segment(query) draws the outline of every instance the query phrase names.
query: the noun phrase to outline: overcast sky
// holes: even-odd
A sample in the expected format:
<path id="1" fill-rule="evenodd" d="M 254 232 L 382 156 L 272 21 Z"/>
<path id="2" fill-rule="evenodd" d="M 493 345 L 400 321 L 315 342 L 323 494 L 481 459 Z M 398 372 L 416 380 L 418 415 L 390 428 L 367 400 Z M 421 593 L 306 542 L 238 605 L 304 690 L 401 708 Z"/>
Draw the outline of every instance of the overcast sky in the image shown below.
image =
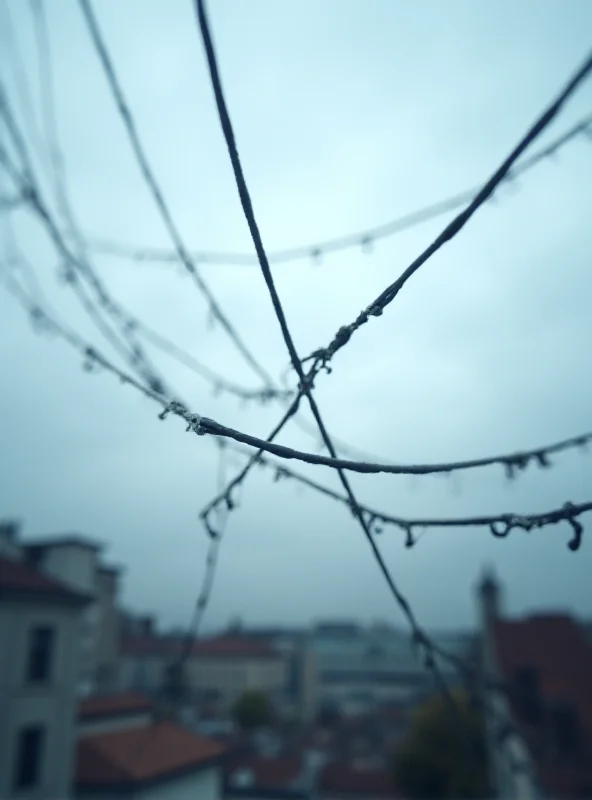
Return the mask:
<path id="1" fill-rule="evenodd" d="M 592 4 L 587 0 L 501 0 L 492 4 L 470 0 L 323 0 L 209 0 L 210 19 L 240 153 L 265 245 L 274 250 L 364 230 L 478 184 L 489 176 L 584 59 L 591 44 Z M 454 460 L 537 446 L 592 429 L 591 326 L 592 145 L 582 136 L 500 193 L 416 275 L 382 317 L 370 321 L 335 359 L 333 374 L 318 377 L 318 400 L 330 432 L 357 447 L 398 463 Z M 217 489 L 219 466 L 215 443 L 187 434 L 179 419 L 158 420 L 158 408 L 106 374 L 88 375 L 76 353 L 61 342 L 35 333 L 15 299 L 0 288 L 0 516 L 21 518 L 25 537 L 74 531 L 104 541 L 108 560 L 126 566 L 122 596 L 130 608 L 156 613 L 165 624 L 188 622 L 201 579 L 207 543 L 197 514 Z M 252 252 L 218 123 L 192 2 L 183 0 L 95 0 L 96 12 L 157 176 L 188 245 L 195 249 Z M 207 623 L 212 628 L 239 614 L 245 621 L 298 623 L 331 616 L 403 621 L 351 514 L 328 499 L 257 470 L 243 486 L 240 507 L 229 517 Z M 473 585 L 484 565 L 493 563 L 506 585 L 510 613 L 556 607 L 592 617 L 592 538 L 575 554 L 567 550 L 567 525 L 497 541 L 486 530 L 427 531 L 410 551 L 397 531 L 387 529 L 379 541 L 394 575 L 424 625 L 450 628 L 474 623 Z M 47 2 L 53 52 L 59 129 L 74 207 L 85 233 L 139 246 L 171 246 L 137 168 L 76 1 Z M 574 451 L 557 458 L 551 471 L 532 469 L 510 484 L 499 467 L 444 477 L 351 476 L 360 500 L 404 517 L 540 511 L 592 499 L 592 460 Z M 439 231 L 450 215 L 377 243 L 369 255 L 357 249 L 274 267 L 274 275 L 301 356 L 322 345 L 404 269 Z M 94 263 L 111 292 L 138 316 L 229 377 L 252 388 L 259 382 L 208 315 L 206 303 L 180 268 L 97 256 Z M 268 370 L 278 378 L 289 362 L 260 272 L 255 266 L 203 265 L 201 271 L 242 336 Z M 244 407 L 147 345 L 152 360 L 199 413 L 265 438 L 282 412 L 280 405 Z M 57 258 L 39 224 L 25 208 L 11 214 L 12 225 L 59 314 L 110 354 L 68 288 L 57 280 Z M 38 63 L 28 2 L 5 0 L 0 19 L 3 79 L 35 148 L 34 129 L 19 94 L 5 21 L 8 8 L 40 122 Z M 592 81 L 587 82 L 537 145 L 549 141 L 592 110 Z M 280 441 L 317 450 L 318 441 L 291 425 Z M 337 477 L 324 467 L 309 468 L 289 464 L 337 489 Z M 237 468 L 232 459 L 224 467 L 229 478 Z"/>

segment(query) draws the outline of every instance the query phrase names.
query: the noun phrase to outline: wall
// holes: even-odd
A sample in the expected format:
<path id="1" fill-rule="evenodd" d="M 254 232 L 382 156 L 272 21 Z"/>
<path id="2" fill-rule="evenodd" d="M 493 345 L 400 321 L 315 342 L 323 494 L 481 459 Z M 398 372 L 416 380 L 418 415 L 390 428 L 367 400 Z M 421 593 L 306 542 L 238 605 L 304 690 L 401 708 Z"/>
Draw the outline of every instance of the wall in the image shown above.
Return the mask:
<path id="1" fill-rule="evenodd" d="M 220 703 L 228 709 L 245 691 L 262 691 L 269 695 L 272 702 L 278 702 L 283 694 L 286 681 L 286 664 L 282 657 L 263 658 L 243 657 L 194 657 L 188 661 L 187 668 L 188 681 L 195 692 L 214 691 L 218 693 Z"/>
<path id="2" fill-rule="evenodd" d="M 186 776 L 141 791 L 134 795 L 142 800 L 219 800 L 222 796 L 222 788 L 221 773 L 219 768 L 211 768 Z"/>
<path id="3" fill-rule="evenodd" d="M 486 736 L 491 783 L 495 797 L 501 800 L 538 800 L 541 796 L 536 785 L 532 765 L 527 748 L 515 731 L 501 744 L 499 740 L 499 729 L 512 719 L 509 704 L 502 692 L 496 692 L 485 689 L 485 712 Z M 482 632 L 481 639 L 481 667 L 486 680 L 497 681 L 502 678 L 498 665 L 493 627 L 499 612 L 499 599 L 496 595 L 487 594 L 480 598 L 479 614 Z M 526 770 L 518 773 L 514 771 L 513 764 L 523 765 Z"/>
<path id="4" fill-rule="evenodd" d="M 133 800 L 222 800 L 222 786 L 221 773 L 219 767 L 211 767 L 197 772 L 162 782 L 146 788 L 138 789 L 133 792 Z M 77 792 L 77 798 L 91 797 L 95 800 L 117 800 L 117 795 L 109 791 L 103 794 L 96 791 L 88 795 L 82 792 Z M 121 798 L 130 797 L 130 795 L 119 795 Z"/>
<path id="5" fill-rule="evenodd" d="M 0 798 L 10 798 L 16 752 L 16 737 L 21 726 L 38 723 L 47 727 L 41 789 L 21 796 L 28 798 L 69 798 L 73 766 L 75 727 L 75 690 L 79 650 L 79 619 L 80 609 L 36 604 L 23 602 L 3 601 L 0 606 L 0 731 Z M 47 624 L 55 627 L 57 634 L 51 682 L 42 686 L 26 685 L 25 679 L 28 633 L 31 625 Z"/>
<path id="6" fill-rule="evenodd" d="M 157 691 L 162 684 L 165 668 L 170 659 L 169 655 L 153 655 L 139 656 L 123 654 L 119 658 L 116 681 L 119 689 L 123 691 L 134 689 L 150 692 Z"/>
<path id="7" fill-rule="evenodd" d="M 49 544 L 44 547 L 41 567 L 47 573 L 78 591 L 93 595 L 95 591 L 95 576 L 97 564 L 97 551 L 93 548 L 76 544 Z"/>
<path id="8" fill-rule="evenodd" d="M 98 616 L 96 632 L 96 643 L 95 682 L 97 691 L 112 691 L 116 689 L 117 671 L 117 657 L 119 641 L 120 623 L 120 617 L 117 606 L 118 592 L 118 575 L 116 571 L 99 567 L 96 576 L 96 592 L 98 607 Z"/>
<path id="9" fill-rule="evenodd" d="M 98 552 L 95 548 L 75 543 L 58 543 L 54 544 L 50 543 L 44 546 L 38 567 L 48 574 L 78 591 L 94 597 L 96 593 L 96 578 L 98 563 Z M 95 689 L 97 635 L 100 610 L 97 603 L 91 603 L 83 611 L 81 634 L 80 663 L 78 683 L 78 690 L 81 695 L 92 693 Z"/>

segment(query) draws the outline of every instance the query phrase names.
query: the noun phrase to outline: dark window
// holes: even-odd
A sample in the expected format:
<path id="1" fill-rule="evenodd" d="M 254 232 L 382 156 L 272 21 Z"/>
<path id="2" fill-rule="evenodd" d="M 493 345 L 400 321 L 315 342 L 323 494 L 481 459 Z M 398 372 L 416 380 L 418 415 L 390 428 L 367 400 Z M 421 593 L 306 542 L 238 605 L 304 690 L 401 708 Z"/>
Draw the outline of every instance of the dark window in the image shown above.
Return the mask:
<path id="1" fill-rule="evenodd" d="M 48 680 L 50 676 L 55 637 L 53 629 L 47 626 L 39 626 L 34 628 L 30 631 L 29 638 L 29 645 L 27 669 L 27 680 L 30 682 L 39 682 Z"/>
<path id="2" fill-rule="evenodd" d="M 515 671 L 514 682 L 515 701 L 520 712 L 525 721 L 534 726 L 541 726 L 544 720 L 544 710 L 540 690 L 540 679 L 538 671 L 534 667 L 528 666 L 524 666 Z"/>
<path id="3" fill-rule="evenodd" d="M 564 756 L 577 756 L 581 749 L 582 737 L 579 718 L 573 707 L 566 705 L 556 705 L 552 712 L 552 719 L 554 726 L 555 738 L 558 750 Z"/>
<path id="4" fill-rule="evenodd" d="M 42 753 L 45 736 L 45 730 L 38 726 L 31 726 L 21 730 L 18 741 L 15 765 L 16 767 L 14 783 L 16 789 L 20 789 L 36 786 L 40 782 Z"/>

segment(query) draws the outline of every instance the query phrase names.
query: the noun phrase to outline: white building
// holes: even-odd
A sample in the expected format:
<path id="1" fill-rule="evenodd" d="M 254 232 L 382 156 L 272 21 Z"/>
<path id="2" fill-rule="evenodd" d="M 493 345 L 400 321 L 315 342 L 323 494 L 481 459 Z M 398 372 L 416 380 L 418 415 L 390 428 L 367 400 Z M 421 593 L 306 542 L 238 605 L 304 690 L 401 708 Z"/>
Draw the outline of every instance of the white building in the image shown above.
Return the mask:
<path id="1" fill-rule="evenodd" d="M 193 644 L 185 662 L 185 673 L 187 685 L 193 699 L 207 701 L 222 713 L 226 713 L 243 693 L 250 691 L 258 691 L 267 695 L 272 703 L 277 706 L 282 705 L 286 684 L 286 663 L 281 653 L 263 642 L 256 641 L 245 636 L 229 635 L 200 640 Z M 168 666 L 180 658 L 182 643 L 177 640 L 156 636 L 141 636 L 128 639 L 122 643 L 120 663 L 120 689 L 156 692 L 162 688 Z"/>
<path id="2" fill-rule="evenodd" d="M 23 559 L 21 551 L 14 544 L 14 531 L 5 527 L 0 532 L 0 795 L 1 799 L 69 798 L 74 765 L 76 692 L 79 657 L 81 617 L 90 600 L 87 596 L 37 571 Z"/>

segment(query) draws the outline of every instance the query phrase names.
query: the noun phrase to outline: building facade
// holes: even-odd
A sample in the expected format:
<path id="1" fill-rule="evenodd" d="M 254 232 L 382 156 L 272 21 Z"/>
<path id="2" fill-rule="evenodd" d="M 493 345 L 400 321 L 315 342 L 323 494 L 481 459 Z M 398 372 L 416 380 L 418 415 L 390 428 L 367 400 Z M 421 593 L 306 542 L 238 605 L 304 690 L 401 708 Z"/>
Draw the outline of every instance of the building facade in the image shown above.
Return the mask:
<path id="1" fill-rule="evenodd" d="M 116 610 L 118 583 L 118 569 L 103 564 L 100 559 L 102 545 L 79 535 L 61 535 L 32 542 L 23 543 L 22 547 L 25 558 L 38 569 L 90 597 L 91 601 L 85 611 L 81 636 L 81 651 L 78 690 L 81 695 L 90 694 L 98 690 L 109 690 L 115 688 L 118 641 L 118 615 Z"/>
<path id="2" fill-rule="evenodd" d="M 274 705 L 283 705 L 287 680 L 286 673 L 286 661 L 278 651 L 268 645 L 243 636 L 217 636 L 195 642 L 184 661 L 184 679 L 190 698 L 197 703 L 205 702 L 219 714 L 227 714 L 240 696 L 246 692 L 257 691 L 265 693 Z M 161 690 L 166 679 L 168 666 L 179 660 L 183 645 L 179 640 L 160 636 L 135 636 L 122 642 L 119 671 L 121 690 L 138 690 L 155 693 Z"/>
<path id="3" fill-rule="evenodd" d="M 479 588 L 482 629 L 482 653 L 486 703 L 485 708 L 492 783 L 496 796 L 501 798 L 592 797 L 592 647 L 584 625 L 568 614 L 556 612 L 544 612 L 517 619 L 505 617 L 500 606 L 501 588 L 492 574 L 486 574 Z M 491 682 L 497 682 L 503 690 L 496 689 Z"/>
<path id="4" fill-rule="evenodd" d="M 0 706 L 0 798 L 70 798 L 73 773 L 76 726 L 76 687 L 79 664 L 81 620 L 89 601 L 88 597 L 40 573 L 25 562 L 18 551 L 12 551 L 12 558 L 0 557 Z"/>

